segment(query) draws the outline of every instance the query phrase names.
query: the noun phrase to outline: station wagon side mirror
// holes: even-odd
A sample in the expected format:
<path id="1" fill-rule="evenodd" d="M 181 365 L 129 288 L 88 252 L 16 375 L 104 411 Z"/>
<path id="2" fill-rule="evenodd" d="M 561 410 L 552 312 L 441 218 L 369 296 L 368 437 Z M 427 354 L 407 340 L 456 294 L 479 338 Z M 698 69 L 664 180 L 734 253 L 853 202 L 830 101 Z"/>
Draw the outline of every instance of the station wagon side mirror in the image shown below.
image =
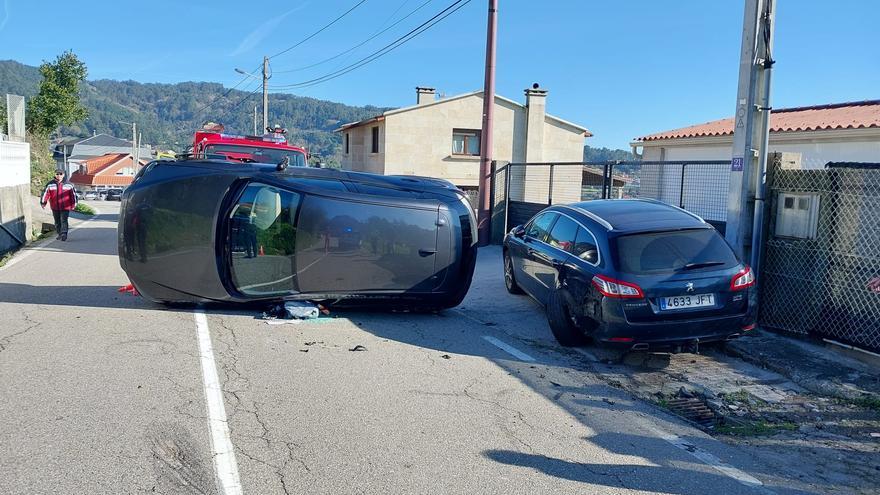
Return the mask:
<path id="1" fill-rule="evenodd" d="M 517 225 L 519 226 L 514 227 L 511 232 L 515 237 L 519 238 L 523 238 L 525 235 L 525 228 L 521 225 Z"/>

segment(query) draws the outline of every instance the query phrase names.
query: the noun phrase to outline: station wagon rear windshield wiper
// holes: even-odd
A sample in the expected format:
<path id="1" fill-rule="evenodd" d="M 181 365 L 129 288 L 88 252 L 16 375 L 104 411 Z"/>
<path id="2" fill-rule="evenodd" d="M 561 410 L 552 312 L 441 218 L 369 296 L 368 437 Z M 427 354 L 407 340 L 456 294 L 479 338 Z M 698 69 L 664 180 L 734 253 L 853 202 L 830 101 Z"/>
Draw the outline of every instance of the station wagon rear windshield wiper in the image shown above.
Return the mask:
<path id="1" fill-rule="evenodd" d="M 700 262 L 690 263 L 683 266 L 680 270 L 688 270 L 706 267 L 721 265 L 726 264 L 721 261 L 707 261 L 705 262 Z"/>

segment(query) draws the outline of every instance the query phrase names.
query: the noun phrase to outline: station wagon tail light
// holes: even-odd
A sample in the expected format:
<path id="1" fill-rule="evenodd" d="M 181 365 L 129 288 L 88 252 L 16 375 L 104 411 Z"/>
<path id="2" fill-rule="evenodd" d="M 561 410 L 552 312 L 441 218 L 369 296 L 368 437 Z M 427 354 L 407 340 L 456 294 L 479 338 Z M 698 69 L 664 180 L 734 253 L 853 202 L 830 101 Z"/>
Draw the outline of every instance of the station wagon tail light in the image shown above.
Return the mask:
<path id="1" fill-rule="evenodd" d="M 747 264 L 744 269 L 735 274 L 731 281 L 731 290 L 734 291 L 742 290 L 755 285 L 755 278 L 753 272 Z"/>
<path id="2" fill-rule="evenodd" d="M 602 295 L 612 298 L 643 298 L 644 294 L 640 287 L 635 284 L 618 280 L 600 275 L 595 275 L 592 280 L 593 284 Z"/>

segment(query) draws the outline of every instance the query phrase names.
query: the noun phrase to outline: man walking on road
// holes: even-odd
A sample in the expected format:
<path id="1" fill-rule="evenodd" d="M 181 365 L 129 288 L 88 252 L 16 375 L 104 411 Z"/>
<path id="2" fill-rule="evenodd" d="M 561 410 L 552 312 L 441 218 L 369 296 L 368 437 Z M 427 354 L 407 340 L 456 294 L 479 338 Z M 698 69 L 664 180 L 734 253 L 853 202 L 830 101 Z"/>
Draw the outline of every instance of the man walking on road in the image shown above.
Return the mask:
<path id="1" fill-rule="evenodd" d="M 56 238 L 66 242 L 68 233 L 68 219 L 70 211 L 76 207 L 77 201 L 76 193 L 73 185 L 64 180 L 65 176 L 65 172 L 59 169 L 55 171 L 55 175 L 54 180 L 49 182 L 46 186 L 40 200 L 41 207 L 45 209 L 47 202 L 53 213 L 54 221 L 57 234 Z"/>

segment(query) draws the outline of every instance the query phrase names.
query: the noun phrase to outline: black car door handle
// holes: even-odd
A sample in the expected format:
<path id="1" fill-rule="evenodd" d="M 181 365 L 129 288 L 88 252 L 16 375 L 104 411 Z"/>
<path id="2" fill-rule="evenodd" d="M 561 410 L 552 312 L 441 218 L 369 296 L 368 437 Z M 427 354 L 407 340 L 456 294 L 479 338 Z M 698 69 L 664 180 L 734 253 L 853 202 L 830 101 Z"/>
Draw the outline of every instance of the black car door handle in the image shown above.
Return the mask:
<path id="1" fill-rule="evenodd" d="M 557 268 L 563 266 L 564 264 L 564 262 L 560 260 L 556 259 L 552 259 L 551 258 L 550 263 L 552 266 Z"/>
<path id="2" fill-rule="evenodd" d="M 425 257 L 433 255 L 437 253 L 437 249 L 419 249 L 419 254 L 421 257 Z"/>

